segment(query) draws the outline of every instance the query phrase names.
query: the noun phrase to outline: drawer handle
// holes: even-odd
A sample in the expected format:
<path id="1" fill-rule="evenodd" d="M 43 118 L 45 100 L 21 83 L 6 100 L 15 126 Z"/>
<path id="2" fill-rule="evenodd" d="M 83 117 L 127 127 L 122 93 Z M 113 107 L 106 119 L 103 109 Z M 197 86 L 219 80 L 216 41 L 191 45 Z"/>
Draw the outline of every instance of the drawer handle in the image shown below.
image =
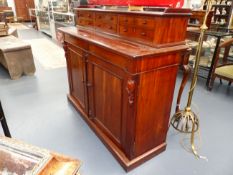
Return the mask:
<path id="1" fill-rule="evenodd" d="M 144 32 L 141 33 L 142 36 L 146 36 L 146 33 Z"/>
<path id="2" fill-rule="evenodd" d="M 110 26 L 109 25 L 109 29 L 112 29 L 114 27 Z"/>
<path id="3" fill-rule="evenodd" d="M 91 22 L 88 22 L 88 25 L 91 25 Z"/>
<path id="4" fill-rule="evenodd" d="M 127 29 L 123 29 L 123 32 L 127 32 L 128 30 Z"/>
<path id="5" fill-rule="evenodd" d="M 111 17 L 110 20 L 113 20 L 115 18 Z"/>
<path id="6" fill-rule="evenodd" d="M 143 24 L 147 24 L 147 23 L 146 19 L 144 22 L 143 20 Z"/>
<path id="7" fill-rule="evenodd" d="M 99 19 L 103 18 L 101 17 L 103 16 L 98 16 Z"/>
<path id="8" fill-rule="evenodd" d="M 89 14 L 86 16 L 91 17 L 91 15 Z"/>

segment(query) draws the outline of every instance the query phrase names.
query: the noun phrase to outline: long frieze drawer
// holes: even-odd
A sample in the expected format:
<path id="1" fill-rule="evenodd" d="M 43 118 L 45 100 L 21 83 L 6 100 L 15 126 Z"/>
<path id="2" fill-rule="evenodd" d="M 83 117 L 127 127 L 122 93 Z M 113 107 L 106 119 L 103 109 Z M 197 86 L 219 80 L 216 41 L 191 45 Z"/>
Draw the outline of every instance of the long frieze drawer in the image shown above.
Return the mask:
<path id="1" fill-rule="evenodd" d="M 154 30 L 142 29 L 139 28 L 135 29 L 135 38 L 139 38 L 147 41 L 151 41 L 152 43 L 154 36 Z"/>
<path id="2" fill-rule="evenodd" d="M 110 63 L 118 67 L 119 67 L 124 70 L 125 70 L 129 69 L 127 68 L 129 63 L 128 59 L 125 58 L 117 54 L 112 52 L 107 49 L 94 45 L 90 44 L 89 46 L 89 50 L 93 55 L 98 56 L 102 60 L 106 62 Z"/>
<path id="3" fill-rule="evenodd" d="M 135 25 L 140 27 L 154 29 L 155 25 L 155 20 L 152 16 L 152 18 L 144 17 L 136 17 L 135 20 Z"/>
<path id="4" fill-rule="evenodd" d="M 78 25 L 83 26 L 93 26 L 94 24 L 93 19 L 92 19 L 78 18 L 77 23 Z"/>
<path id="5" fill-rule="evenodd" d="M 117 15 L 113 15 L 105 13 L 96 13 L 95 16 L 95 21 L 98 22 L 106 22 L 110 23 L 117 24 Z"/>
<path id="6" fill-rule="evenodd" d="M 94 13 L 93 12 L 85 11 L 78 11 L 78 18 L 82 18 L 80 17 L 85 18 L 93 19 L 92 18 L 94 17 Z"/>
<path id="7" fill-rule="evenodd" d="M 133 25 L 134 23 L 134 18 L 131 16 L 123 15 L 119 15 L 119 24 L 122 25 Z"/>
<path id="8" fill-rule="evenodd" d="M 65 34 L 65 42 L 66 42 L 74 46 L 79 47 L 85 50 L 89 49 L 88 48 L 88 43 L 83 40 L 79 39 L 78 38 L 68 34 Z"/>

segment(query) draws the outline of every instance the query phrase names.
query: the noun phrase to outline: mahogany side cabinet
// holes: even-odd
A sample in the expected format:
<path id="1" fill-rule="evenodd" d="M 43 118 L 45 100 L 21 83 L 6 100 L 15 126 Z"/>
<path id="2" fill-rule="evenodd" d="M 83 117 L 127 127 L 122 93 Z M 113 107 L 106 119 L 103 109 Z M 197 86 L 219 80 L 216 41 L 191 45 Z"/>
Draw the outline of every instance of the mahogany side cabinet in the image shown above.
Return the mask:
<path id="1" fill-rule="evenodd" d="M 77 15 L 77 27 L 66 27 L 58 29 L 62 36 L 67 63 L 67 67 L 69 84 L 69 90 L 68 99 L 80 113 L 87 123 L 120 163 L 127 172 L 166 149 L 166 138 L 177 73 L 179 66 L 183 64 L 182 57 L 187 51 L 187 47 L 184 42 L 188 20 L 191 14 L 190 10 L 184 9 L 158 8 L 158 11 L 133 12 L 116 10 L 106 10 L 91 8 L 81 8 L 76 9 Z"/>

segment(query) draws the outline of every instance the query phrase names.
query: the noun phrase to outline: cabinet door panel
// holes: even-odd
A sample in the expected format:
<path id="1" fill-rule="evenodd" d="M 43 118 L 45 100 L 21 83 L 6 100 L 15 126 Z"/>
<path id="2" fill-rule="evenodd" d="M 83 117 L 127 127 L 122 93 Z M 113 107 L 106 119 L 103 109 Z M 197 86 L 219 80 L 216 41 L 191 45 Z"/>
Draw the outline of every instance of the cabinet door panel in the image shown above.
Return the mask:
<path id="1" fill-rule="evenodd" d="M 85 108 L 85 83 L 84 85 L 85 79 L 85 64 L 84 59 L 82 56 L 82 55 L 70 48 L 68 48 L 68 53 L 69 61 L 68 59 L 71 69 L 70 73 L 71 79 L 71 94 L 79 103 L 84 110 Z"/>
<path id="2" fill-rule="evenodd" d="M 88 81 L 92 81 L 92 90 L 89 94 L 94 102 L 88 102 L 92 104 L 91 108 L 93 115 L 92 114 L 93 121 L 117 143 L 121 143 L 122 108 L 122 103 L 123 83 L 123 79 L 112 72 L 93 64 L 92 66 L 88 65 L 88 69 L 93 69 L 88 71 L 89 73 L 92 72 L 91 78 L 88 74 Z"/>

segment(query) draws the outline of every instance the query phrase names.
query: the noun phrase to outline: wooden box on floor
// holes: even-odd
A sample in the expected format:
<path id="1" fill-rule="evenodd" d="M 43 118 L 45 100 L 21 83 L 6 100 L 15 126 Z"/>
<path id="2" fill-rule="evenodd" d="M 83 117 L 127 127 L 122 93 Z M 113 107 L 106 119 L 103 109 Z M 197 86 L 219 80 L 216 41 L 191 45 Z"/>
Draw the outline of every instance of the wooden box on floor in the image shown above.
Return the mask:
<path id="1" fill-rule="evenodd" d="M 66 54 L 69 84 L 70 90 L 68 97 L 71 102 L 102 141 L 127 171 L 132 169 L 166 149 L 166 138 L 171 107 L 178 68 L 182 61 L 182 54 L 186 53 L 187 47 L 184 42 L 186 34 L 186 30 L 188 19 L 191 14 L 189 10 L 183 9 L 171 9 L 167 8 L 163 9 L 159 8 L 159 12 L 133 12 L 113 10 L 85 9 L 77 9 L 77 27 L 60 28 L 60 32 L 63 33 L 64 47 Z"/>

